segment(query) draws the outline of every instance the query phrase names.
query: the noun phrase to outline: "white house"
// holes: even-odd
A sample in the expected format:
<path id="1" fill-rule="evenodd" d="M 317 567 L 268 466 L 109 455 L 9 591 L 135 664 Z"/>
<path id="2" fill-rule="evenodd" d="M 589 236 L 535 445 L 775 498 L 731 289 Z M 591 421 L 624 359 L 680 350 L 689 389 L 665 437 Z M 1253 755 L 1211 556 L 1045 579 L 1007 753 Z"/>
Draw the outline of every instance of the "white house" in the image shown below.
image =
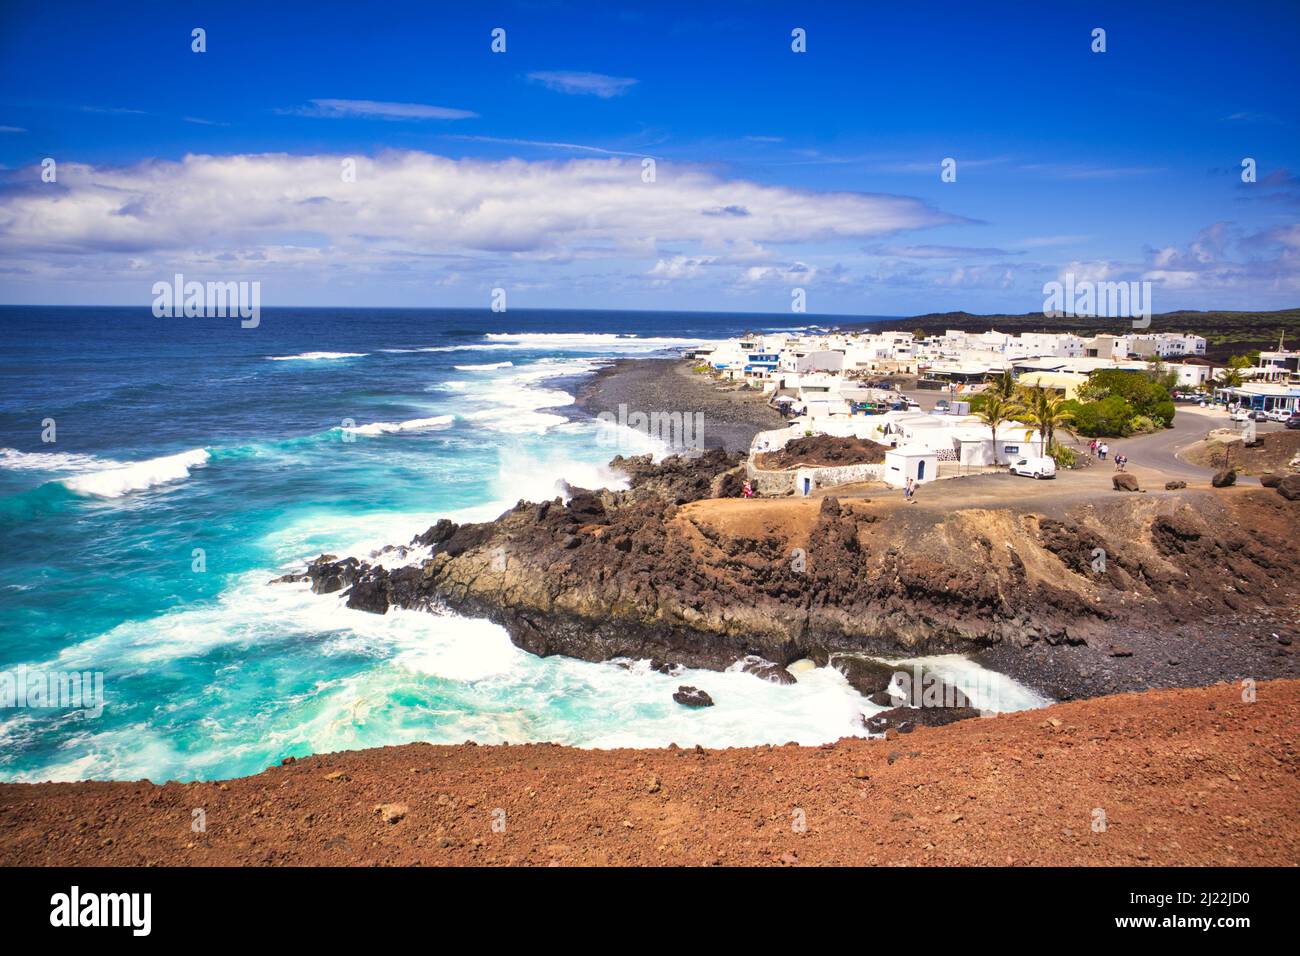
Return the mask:
<path id="1" fill-rule="evenodd" d="M 885 455 L 883 478 L 884 482 L 893 487 L 903 487 L 907 479 L 911 478 L 918 483 L 924 483 L 937 479 L 938 461 L 936 454 L 927 447 L 909 445 L 889 451 Z"/>

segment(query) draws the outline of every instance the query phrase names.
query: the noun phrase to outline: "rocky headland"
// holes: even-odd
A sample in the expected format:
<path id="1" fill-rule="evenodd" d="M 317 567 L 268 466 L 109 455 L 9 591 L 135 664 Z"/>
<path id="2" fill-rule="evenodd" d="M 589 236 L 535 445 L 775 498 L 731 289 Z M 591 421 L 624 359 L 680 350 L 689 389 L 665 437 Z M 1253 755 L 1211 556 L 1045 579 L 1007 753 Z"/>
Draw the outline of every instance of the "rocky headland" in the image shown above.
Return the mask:
<path id="1" fill-rule="evenodd" d="M 1190 489 L 1166 495 L 1120 495 L 1087 501 L 1056 517 L 1021 508 L 907 509 L 893 497 L 746 499 L 736 497 L 743 477 L 742 457 L 717 449 L 693 458 L 616 458 L 611 464 L 630 478 L 627 491 L 571 489 L 547 502 L 521 502 L 494 521 L 460 525 L 440 520 L 405 546 L 431 548 L 430 557 L 391 571 L 376 558 L 322 556 L 288 579 L 307 580 L 318 593 L 343 592 L 349 607 L 378 614 L 395 607 L 486 617 L 504 626 L 517 645 L 539 655 L 561 654 L 588 660 L 647 657 L 666 669 L 677 664 L 720 670 L 742 661 L 774 671 L 804 657 L 825 665 L 836 655 L 912 656 L 964 651 L 1056 698 L 1297 674 L 1292 649 L 1300 597 L 1294 552 L 1300 511 L 1287 497 L 1265 488 Z"/>

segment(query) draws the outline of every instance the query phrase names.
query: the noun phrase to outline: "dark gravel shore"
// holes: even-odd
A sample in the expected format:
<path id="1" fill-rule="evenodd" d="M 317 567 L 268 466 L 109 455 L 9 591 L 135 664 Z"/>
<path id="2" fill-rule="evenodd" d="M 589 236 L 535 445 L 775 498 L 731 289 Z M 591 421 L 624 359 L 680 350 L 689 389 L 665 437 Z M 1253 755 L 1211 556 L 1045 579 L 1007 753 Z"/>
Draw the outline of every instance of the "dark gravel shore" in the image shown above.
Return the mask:
<path id="1" fill-rule="evenodd" d="M 704 448 L 723 448 L 729 451 L 747 451 L 754 435 L 759 431 L 782 427 L 786 422 L 758 393 L 746 390 L 729 391 L 719 388 L 707 378 L 691 371 L 687 363 L 678 359 L 623 359 L 602 369 L 580 387 L 576 399 L 577 408 L 593 417 L 605 412 L 619 417 L 621 404 L 626 407 L 626 413 L 703 415 L 701 432 Z"/>

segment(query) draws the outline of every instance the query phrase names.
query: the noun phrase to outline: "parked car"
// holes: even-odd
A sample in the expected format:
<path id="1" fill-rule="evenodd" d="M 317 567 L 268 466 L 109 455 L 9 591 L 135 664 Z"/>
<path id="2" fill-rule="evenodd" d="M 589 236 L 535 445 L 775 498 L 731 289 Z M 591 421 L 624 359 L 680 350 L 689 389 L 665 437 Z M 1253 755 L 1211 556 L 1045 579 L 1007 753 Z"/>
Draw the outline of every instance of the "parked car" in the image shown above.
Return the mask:
<path id="1" fill-rule="evenodd" d="M 1293 414 L 1284 422 L 1286 429 L 1300 429 L 1300 413 Z"/>
<path id="2" fill-rule="evenodd" d="M 1270 421 L 1281 423 L 1285 423 L 1292 415 L 1291 411 L 1281 408 L 1274 408 L 1265 413 L 1265 418 Z"/>
<path id="3" fill-rule="evenodd" d="M 949 410 L 950 405 L 948 401 L 949 400 L 941 399 L 936 404 L 934 408 L 934 414 L 946 414 Z"/>
<path id="4" fill-rule="evenodd" d="M 1231 411 L 1229 417 L 1232 422 L 1244 422 L 1250 420 L 1255 416 L 1249 410 L 1242 408 L 1238 408 Z"/>
<path id="5" fill-rule="evenodd" d="M 908 411 L 913 411 L 920 410 L 921 407 L 919 403 L 913 399 L 907 399 L 906 403 Z"/>
<path id="6" fill-rule="evenodd" d="M 1039 479 L 1054 478 L 1056 474 L 1056 463 L 1051 457 L 1021 457 L 1012 463 L 1009 468 L 1011 474 L 1031 477 Z"/>

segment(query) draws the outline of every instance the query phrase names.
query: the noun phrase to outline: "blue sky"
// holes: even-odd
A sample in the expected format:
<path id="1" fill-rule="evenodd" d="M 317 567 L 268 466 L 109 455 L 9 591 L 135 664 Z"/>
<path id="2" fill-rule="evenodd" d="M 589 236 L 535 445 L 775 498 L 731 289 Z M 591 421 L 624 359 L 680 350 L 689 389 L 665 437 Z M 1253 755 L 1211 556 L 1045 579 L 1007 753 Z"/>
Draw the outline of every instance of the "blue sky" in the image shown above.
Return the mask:
<path id="1" fill-rule="evenodd" d="M 146 304 L 157 279 L 260 280 L 265 305 L 487 306 L 492 288 L 506 288 L 511 306 L 789 311 L 792 288 L 804 288 L 811 313 L 906 314 L 935 310 L 1038 311 L 1044 283 L 1064 276 L 1151 281 L 1154 308 L 1280 308 L 1300 305 L 1299 4 L 1101 3 L 928 4 L 204 3 L 5 5 L 0 21 L 0 302 Z M 192 28 L 206 29 L 207 52 L 191 51 Z M 1257 161 L 1257 182 L 1241 182 L 1243 158 Z M 793 28 L 806 30 L 807 53 L 791 51 Z M 506 30 L 506 52 L 491 52 L 491 30 Z M 956 182 L 940 181 L 943 159 L 956 160 Z M 1106 29 L 1106 52 L 1090 50 L 1095 27 Z M 40 163 L 55 159 L 57 180 L 43 183 Z M 339 174 L 345 159 L 356 160 L 354 183 Z M 642 178 L 644 158 L 655 160 L 654 182 Z"/>

